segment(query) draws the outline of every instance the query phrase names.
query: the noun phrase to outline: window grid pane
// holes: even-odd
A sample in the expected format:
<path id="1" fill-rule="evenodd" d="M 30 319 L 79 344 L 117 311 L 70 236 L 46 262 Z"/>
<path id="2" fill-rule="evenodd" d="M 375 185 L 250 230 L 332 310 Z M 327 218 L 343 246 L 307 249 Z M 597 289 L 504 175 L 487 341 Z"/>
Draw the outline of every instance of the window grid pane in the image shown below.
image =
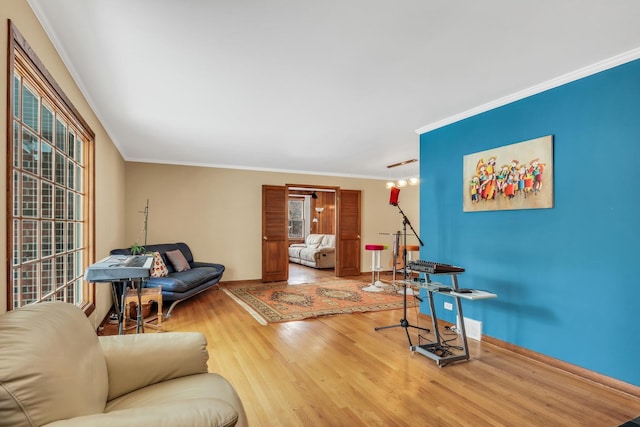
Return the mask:
<path id="1" fill-rule="evenodd" d="M 38 181 L 33 177 L 29 175 L 23 174 L 22 179 L 22 217 L 36 217 L 38 214 L 38 204 L 39 200 L 38 189 Z"/>
<path id="2" fill-rule="evenodd" d="M 39 299 L 39 289 L 38 276 L 39 278 L 38 270 L 39 264 L 34 263 L 32 264 L 27 264 L 22 266 L 21 282 L 22 280 L 21 289 L 21 295 L 23 303 L 27 304 L 35 302 Z"/>
<path id="3" fill-rule="evenodd" d="M 20 166 L 20 155 L 22 151 L 21 148 L 21 140 L 20 135 L 21 127 L 18 122 L 14 122 L 13 129 L 14 129 L 13 138 L 13 166 L 19 168 Z"/>
<path id="4" fill-rule="evenodd" d="M 69 220 L 73 220 L 74 219 L 75 209 L 74 201 L 75 201 L 74 193 L 72 191 L 68 191 L 67 194 L 67 214 L 66 218 Z"/>
<path id="5" fill-rule="evenodd" d="M 42 218 L 49 219 L 53 219 L 53 209 L 54 205 L 53 196 L 53 185 L 47 182 L 42 182 L 41 197 L 41 214 Z"/>
<path id="6" fill-rule="evenodd" d="M 43 221 L 41 225 L 42 225 L 41 238 L 42 258 L 52 257 L 53 253 L 53 244 L 54 240 L 53 233 L 53 221 Z"/>
<path id="7" fill-rule="evenodd" d="M 55 219 L 60 220 L 65 218 L 64 212 L 65 204 L 65 192 L 64 188 L 56 186 L 55 189 Z"/>
<path id="8" fill-rule="evenodd" d="M 24 128 L 22 138 L 22 169 L 33 174 L 38 174 L 38 170 L 40 155 L 39 138 L 26 128 Z"/>
<path id="9" fill-rule="evenodd" d="M 49 144 L 43 141 L 41 150 L 42 154 L 41 167 L 42 167 L 41 174 L 42 178 L 49 181 L 53 181 L 53 175 L 54 165 L 53 161 L 54 157 L 54 148 Z"/>
<path id="10" fill-rule="evenodd" d="M 67 283 L 72 282 L 74 278 L 75 266 L 75 260 L 74 253 L 68 253 L 67 255 L 66 270 L 66 281 Z"/>
<path id="11" fill-rule="evenodd" d="M 12 266 L 16 266 L 20 265 L 20 244 L 21 228 L 21 224 L 20 220 L 14 219 L 12 228 L 13 244 L 13 259 Z"/>
<path id="12" fill-rule="evenodd" d="M 54 291 L 54 265 L 52 259 L 47 259 L 42 261 L 41 266 L 42 266 L 41 277 L 41 286 L 43 297 L 45 297 L 50 294 Z"/>
<path id="13" fill-rule="evenodd" d="M 20 89 L 21 85 L 20 80 L 20 75 L 14 74 L 13 97 L 13 114 L 15 119 L 20 119 Z"/>
<path id="14" fill-rule="evenodd" d="M 74 238 L 75 228 L 73 223 L 69 223 L 67 229 L 67 236 L 66 240 L 67 248 L 68 251 L 74 250 L 75 239 Z"/>
<path id="15" fill-rule="evenodd" d="M 54 168 L 55 182 L 61 185 L 65 185 L 66 182 L 65 178 L 66 166 L 65 168 L 66 161 L 63 153 L 56 150 L 55 155 L 55 170 Z"/>
<path id="16" fill-rule="evenodd" d="M 42 107 L 42 137 L 48 141 L 53 143 L 54 123 L 54 114 L 47 106 L 43 104 Z"/>
<path id="17" fill-rule="evenodd" d="M 55 143 L 57 148 L 62 151 L 64 152 L 65 150 L 66 132 L 66 126 L 59 118 L 57 119 L 56 120 L 56 139 Z"/>
<path id="18" fill-rule="evenodd" d="M 14 285 L 12 294 L 13 298 L 13 309 L 17 308 L 21 306 L 20 302 L 22 301 L 20 290 L 21 288 L 21 280 L 20 282 L 21 268 L 14 268 L 12 271 L 12 281 Z"/>
<path id="19" fill-rule="evenodd" d="M 65 284 L 65 256 L 57 256 L 55 259 L 55 286 L 56 290 L 63 289 Z"/>
<path id="20" fill-rule="evenodd" d="M 13 217 L 21 217 L 20 209 L 21 205 L 20 199 L 21 201 L 20 173 L 18 171 L 14 171 L 13 174 Z"/>
<path id="21" fill-rule="evenodd" d="M 33 220 L 24 220 L 22 223 L 22 239 L 21 237 L 22 245 L 22 263 L 27 263 L 38 259 L 39 239 L 38 226 L 38 222 Z"/>
<path id="22" fill-rule="evenodd" d="M 37 132 L 39 131 L 39 108 L 40 110 L 39 97 L 34 93 L 35 92 L 24 83 L 23 82 L 22 93 L 22 109 L 23 123 L 30 127 L 32 129 Z"/>
<path id="23" fill-rule="evenodd" d="M 55 222 L 55 250 L 56 254 L 60 254 L 65 252 L 65 232 L 64 234 L 65 227 L 65 223 L 61 222 Z"/>

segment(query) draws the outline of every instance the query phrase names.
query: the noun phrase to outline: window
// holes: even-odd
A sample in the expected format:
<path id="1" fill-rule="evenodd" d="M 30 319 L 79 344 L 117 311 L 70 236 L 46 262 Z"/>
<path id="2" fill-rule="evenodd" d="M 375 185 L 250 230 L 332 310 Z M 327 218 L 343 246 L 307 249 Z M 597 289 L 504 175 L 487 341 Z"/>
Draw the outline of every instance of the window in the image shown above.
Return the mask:
<path id="1" fill-rule="evenodd" d="M 10 92 L 9 126 L 12 130 L 8 148 L 7 162 L 11 180 L 8 201 L 10 207 L 7 233 L 10 247 L 9 271 L 10 279 L 9 310 L 35 302 L 59 300 L 86 307 L 94 299 L 83 279 L 84 268 L 93 260 L 92 241 L 93 224 L 92 167 L 94 134 L 67 99 L 14 26 L 11 25 L 12 41 L 9 53 L 13 80 Z"/>
<path id="2" fill-rule="evenodd" d="M 305 237 L 304 232 L 304 200 L 297 199 L 293 199 L 288 201 L 288 237 L 291 239 L 302 239 Z"/>

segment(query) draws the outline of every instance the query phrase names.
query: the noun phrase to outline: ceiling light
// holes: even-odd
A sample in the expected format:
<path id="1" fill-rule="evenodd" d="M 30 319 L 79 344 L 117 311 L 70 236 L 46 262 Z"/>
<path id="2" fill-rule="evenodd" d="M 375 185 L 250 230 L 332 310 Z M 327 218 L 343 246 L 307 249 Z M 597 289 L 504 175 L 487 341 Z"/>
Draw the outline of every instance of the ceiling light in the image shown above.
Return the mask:
<path id="1" fill-rule="evenodd" d="M 391 188 L 395 187 L 395 183 L 391 181 L 390 181 L 386 183 L 386 187 L 387 189 L 391 189 Z"/>
<path id="2" fill-rule="evenodd" d="M 416 162 L 419 160 L 414 158 L 415 159 L 411 159 L 396 163 L 388 165 L 387 164 L 387 168 L 392 168 L 396 167 L 401 166 L 412 163 Z"/>
<path id="3" fill-rule="evenodd" d="M 415 177 L 413 177 L 409 179 L 408 182 L 411 185 L 415 185 L 419 183 L 419 178 Z"/>
<path id="4" fill-rule="evenodd" d="M 397 181 L 397 186 L 400 187 L 405 187 L 407 185 L 407 181 L 403 179 Z"/>

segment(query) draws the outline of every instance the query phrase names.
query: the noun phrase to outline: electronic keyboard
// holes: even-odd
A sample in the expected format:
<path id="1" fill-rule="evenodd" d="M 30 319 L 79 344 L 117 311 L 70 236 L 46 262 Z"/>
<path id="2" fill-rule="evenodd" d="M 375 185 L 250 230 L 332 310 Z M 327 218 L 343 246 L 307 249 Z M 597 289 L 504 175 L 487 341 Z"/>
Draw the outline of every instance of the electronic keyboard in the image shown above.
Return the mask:
<path id="1" fill-rule="evenodd" d="M 429 274 L 450 273 L 460 273 L 465 271 L 465 269 L 458 266 L 442 263 L 431 261 L 419 260 L 414 261 L 410 261 L 408 264 L 409 269 L 413 271 L 421 272 Z"/>
<path id="2" fill-rule="evenodd" d="M 89 282 L 104 282 L 121 281 L 135 279 L 142 279 L 150 277 L 150 269 L 152 266 L 154 257 L 143 255 L 111 255 L 88 267 L 85 272 L 85 280 Z"/>

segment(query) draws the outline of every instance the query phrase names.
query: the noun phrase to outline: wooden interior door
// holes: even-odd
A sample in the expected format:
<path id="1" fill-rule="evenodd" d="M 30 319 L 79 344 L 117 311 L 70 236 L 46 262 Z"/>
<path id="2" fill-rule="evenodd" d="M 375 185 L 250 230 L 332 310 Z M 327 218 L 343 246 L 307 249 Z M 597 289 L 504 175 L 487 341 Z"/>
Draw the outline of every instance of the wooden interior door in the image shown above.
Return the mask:
<path id="1" fill-rule="evenodd" d="M 285 186 L 276 186 L 262 185 L 262 282 L 283 281 L 288 280 L 288 242 L 287 201 L 288 197 Z"/>
<path id="2" fill-rule="evenodd" d="M 337 190 L 336 255 L 336 276 L 342 277 L 359 275 L 361 272 L 360 268 L 361 250 L 361 192 L 358 190 Z"/>

